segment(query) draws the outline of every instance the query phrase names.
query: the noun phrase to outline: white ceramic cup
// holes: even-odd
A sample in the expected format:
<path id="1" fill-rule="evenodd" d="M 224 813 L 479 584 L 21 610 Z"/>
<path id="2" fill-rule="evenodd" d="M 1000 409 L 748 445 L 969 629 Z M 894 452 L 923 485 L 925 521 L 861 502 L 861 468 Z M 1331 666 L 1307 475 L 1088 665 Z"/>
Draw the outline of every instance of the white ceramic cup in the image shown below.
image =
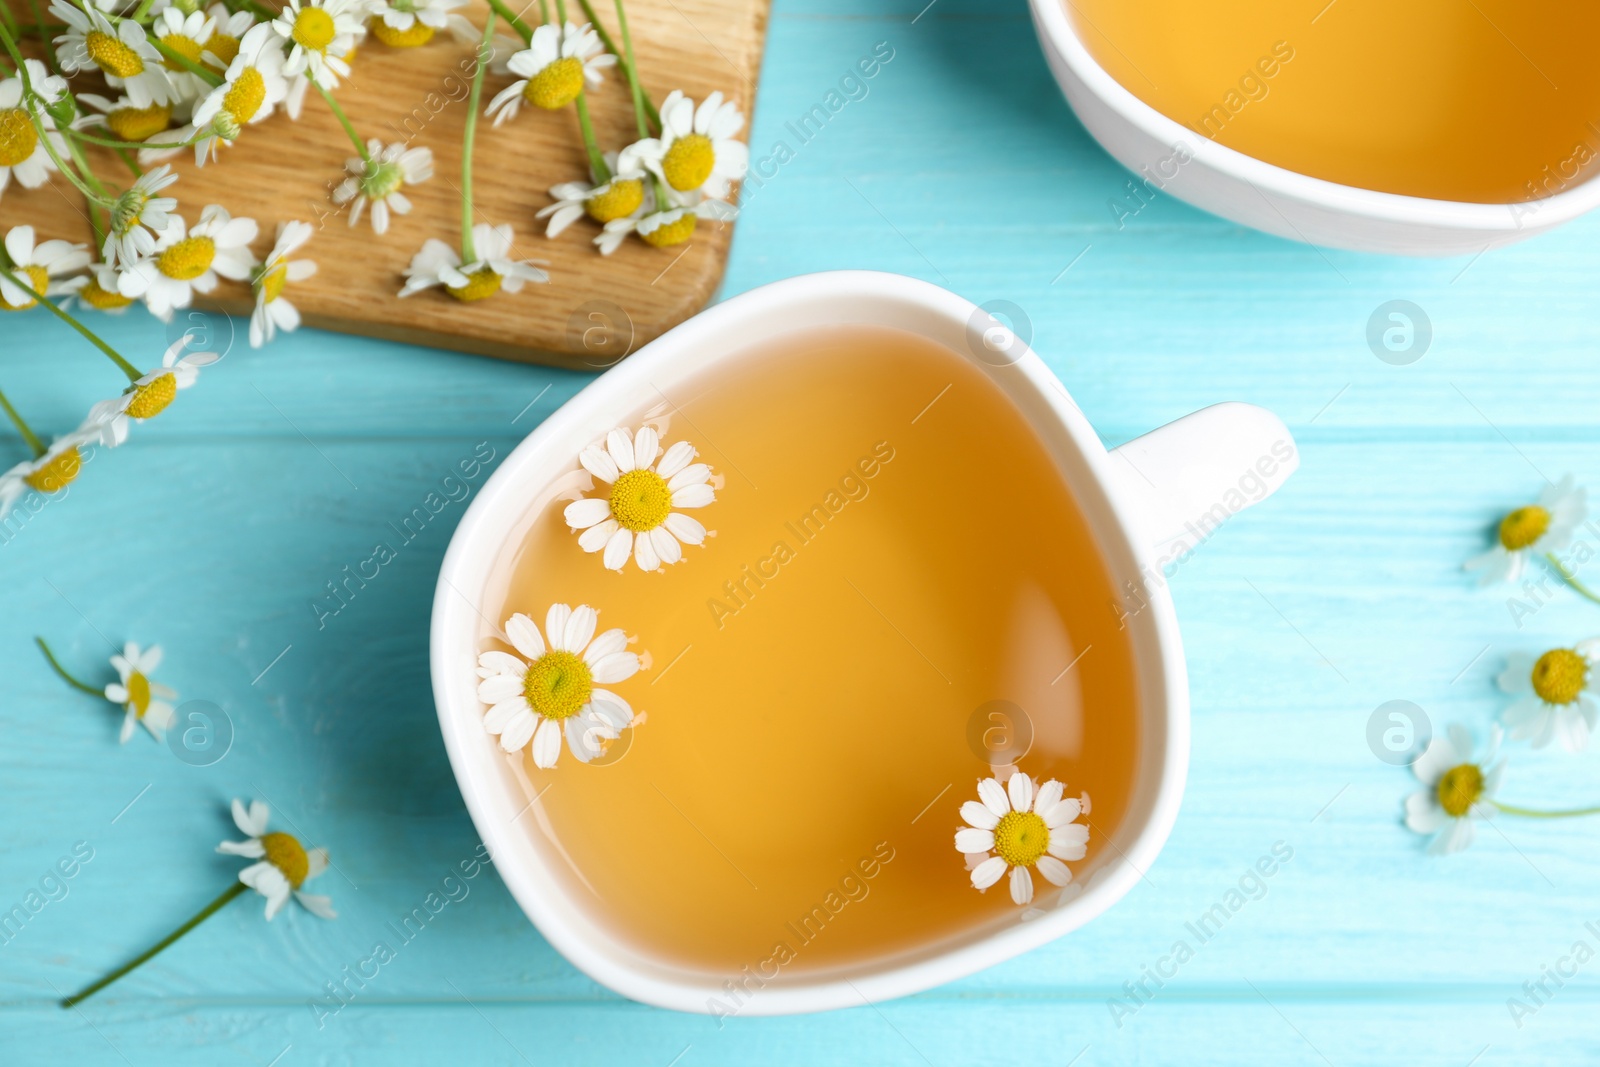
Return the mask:
<path id="1" fill-rule="evenodd" d="M 1047 60 L 1068 101 L 1088 131 L 1114 158 L 1152 183 L 1152 187 L 1228 219 L 1280 236 L 1317 245 L 1372 252 L 1425 256 L 1473 255 L 1545 232 L 1600 205 L 1600 182 L 1582 181 L 1543 198 L 1508 204 L 1463 203 L 1382 192 L 1331 182 L 1272 165 L 1203 137 L 1150 107 L 1113 78 L 1089 53 L 1067 11 L 1067 0 L 1030 0 L 1033 18 Z M 1190 159 L 1177 166 L 1174 153 L 1181 146 Z"/>
<path id="2" fill-rule="evenodd" d="M 552 505 L 552 485 L 574 470 L 577 452 L 617 425 L 626 425 L 691 376 L 809 328 L 853 324 L 896 327 L 930 339 L 972 360 L 1009 396 L 1054 459 L 1096 538 L 1115 587 L 1127 593 L 1122 605 L 1106 605 L 1125 617 L 1136 665 L 1141 752 L 1127 815 L 1082 874 L 1082 889 L 1029 923 L 1010 921 L 977 931 L 958 943 L 899 955 L 830 973 L 783 975 L 737 1005 L 740 1015 L 786 1014 L 846 1007 L 911 994 L 951 981 L 1046 943 L 1097 916 L 1128 891 L 1151 865 L 1174 823 L 1186 775 L 1189 729 L 1187 670 L 1161 564 L 1199 546 L 1226 517 L 1273 492 L 1298 465 L 1293 439 L 1279 418 L 1262 409 L 1238 403 L 1208 407 L 1108 452 L 1061 384 L 1009 326 L 960 297 L 927 283 L 892 274 L 852 271 L 807 275 L 758 288 L 709 309 L 660 337 L 590 384 L 544 422 L 508 455 L 461 519 L 442 564 L 431 622 L 431 665 L 436 703 L 449 758 L 472 818 L 505 883 L 547 940 L 589 977 L 632 999 L 677 1010 L 714 1013 L 727 1004 L 726 975 L 692 972 L 646 955 L 601 924 L 535 847 L 529 789 L 538 787 L 485 729 L 474 669 L 486 638 L 495 628 L 479 609 L 505 547 L 525 528 L 531 508 Z"/>

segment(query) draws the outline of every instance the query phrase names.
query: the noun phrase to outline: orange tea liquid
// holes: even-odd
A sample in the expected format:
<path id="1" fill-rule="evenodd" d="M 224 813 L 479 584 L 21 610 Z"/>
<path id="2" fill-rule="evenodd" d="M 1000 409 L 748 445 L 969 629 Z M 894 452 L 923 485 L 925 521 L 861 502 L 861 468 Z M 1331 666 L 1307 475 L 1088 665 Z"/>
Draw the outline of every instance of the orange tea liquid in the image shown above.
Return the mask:
<path id="1" fill-rule="evenodd" d="M 1192 131 L 1265 161 L 1315 177 L 1374 190 L 1465 202 L 1506 203 L 1546 196 L 1590 177 L 1600 147 L 1600 65 L 1594 62 L 1595 41 L 1600 41 L 1600 6 L 1577 1 L 1531 4 L 1507 0 L 1409 0 L 1397 4 L 1366 0 L 1210 0 L 1067 0 L 1067 9 L 1094 58 L 1131 93 Z"/>
<path id="2" fill-rule="evenodd" d="M 1110 605 L 1115 594 L 1084 520 L 1039 442 L 1000 390 L 964 359 L 923 339 L 885 328 L 811 332 L 674 389 L 663 415 L 639 414 L 661 428 L 662 446 L 689 439 L 721 478 L 715 504 L 692 512 L 716 534 L 663 573 L 611 572 L 581 548 L 552 503 L 508 554 L 508 579 L 487 600 L 497 622 L 520 610 L 541 622 L 552 601 L 596 606 L 601 628 L 624 627 L 649 666 L 613 689 L 648 717 L 595 764 L 583 765 L 565 750 L 553 771 L 521 763 L 533 791 L 544 790 L 523 823 L 601 922 L 649 953 L 679 965 L 735 976 L 746 965 L 795 973 L 926 944 L 1019 911 L 1002 883 L 980 895 L 952 843 L 961 807 L 990 768 L 982 752 L 1020 743 L 1019 708 L 1035 735 L 1021 769 L 1091 795 L 1089 863 L 1126 810 L 1138 743 L 1131 648 Z M 1051 900 L 1052 886 L 1036 877 L 1038 897 Z"/>

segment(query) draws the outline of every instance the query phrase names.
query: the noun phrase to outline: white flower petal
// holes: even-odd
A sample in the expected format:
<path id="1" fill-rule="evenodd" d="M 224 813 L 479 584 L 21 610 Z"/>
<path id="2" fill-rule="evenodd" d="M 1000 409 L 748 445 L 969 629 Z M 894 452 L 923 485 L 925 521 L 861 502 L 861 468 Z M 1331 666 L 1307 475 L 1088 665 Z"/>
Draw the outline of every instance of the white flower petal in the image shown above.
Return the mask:
<path id="1" fill-rule="evenodd" d="M 998 817 L 985 805 L 977 801 L 967 801 L 962 805 L 961 812 L 963 819 L 970 825 L 975 828 L 992 831 L 998 823 Z"/>
<path id="2" fill-rule="evenodd" d="M 1057 858 L 1047 855 L 1038 860 L 1036 867 L 1039 872 L 1047 881 L 1056 886 L 1066 886 L 1071 882 L 1072 874 L 1069 868 Z"/>
<path id="3" fill-rule="evenodd" d="M 977 853 L 990 851 L 994 845 L 994 836 L 992 830 L 972 828 L 964 828 L 956 832 L 954 840 L 956 849 L 963 853 Z"/>
<path id="4" fill-rule="evenodd" d="M 560 725 L 555 720 L 542 720 L 533 739 L 533 758 L 536 766 L 547 769 L 555 767 L 561 750 L 563 737 Z"/>
<path id="5" fill-rule="evenodd" d="M 972 869 L 970 876 L 972 884 L 976 889 L 986 889 L 996 883 L 1004 874 L 1007 868 L 1005 860 L 998 856 L 992 856 Z"/>
<path id="6" fill-rule="evenodd" d="M 703 543 L 707 535 L 706 527 L 696 519 L 680 512 L 672 512 L 664 519 L 663 527 L 678 540 L 689 545 L 699 545 Z"/>
<path id="7" fill-rule="evenodd" d="M 1005 789 L 996 778 L 989 778 L 981 780 L 978 784 L 979 798 L 988 809 L 998 817 L 1002 817 L 1011 811 L 1010 802 Z"/>
<path id="8" fill-rule="evenodd" d="M 598 616 L 596 610 L 587 605 L 580 605 L 572 611 L 565 628 L 561 649 L 581 656 L 595 633 Z"/>
<path id="9" fill-rule="evenodd" d="M 592 526 L 582 532 L 579 537 L 578 544 L 583 551 L 590 553 L 601 551 L 620 528 L 620 524 L 614 519 L 608 519 L 602 522 Z"/>
<path id="10" fill-rule="evenodd" d="M 632 553 L 633 545 L 633 535 L 628 529 L 619 527 L 605 545 L 603 560 L 603 565 L 610 570 L 620 571 Z"/>
<path id="11" fill-rule="evenodd" d="M 1028 812 L 1032 804 L 1034 792 L 1033 782 L 1029 776 L 1019 771 L 1011 775 L 1007 787 L 1009 797 L 1013 811 Z"/>
<path id="12" fill-rule="evenodd" d="M 586 529 L 604 521 L 612 516 L 609 499 L 601 497 L 581 499 L 570 504 L 565 509 L 563 515 L 568 526 L 574 529 Z"/>
<path id="13" fill-rule="evenodd" d="M 609 432 L 606 441 L 607 449 L 620 472 L 626 472 L 636 468 L 633 442 L 628 430 L 619 428 Z"/>
<path id="14" fill-rule="evenodd" d="M 631 652 L 616 652 L 608 655 L 600 659 L 591 666 L 592 680 L 598 684 L 612 684 L 623 681 L 637 673 L 640 668 L 639 656 Z"/>
<path id="15" fill-rule="evenodd" d="M 1033 898 L 1033 883 L 1031 875 L 1028 869 L 1024 867 L 1016 867 L 1011 869 L 1010 880 L 1010 890 L 1013 901 L 1019 905 L 1025 905 L 1031 902 Z"/>
<path id="16" fill-rule="evenodd" d="M 620 473 L 616 463 L 605 449 L 591 445 L 583 449 L 579 455 L 579 462 L 592 476 L 605 483 L 615 482 Z"/>
<path id="17" fill-rule="evenodd" d="M 696 449 L 686 441 L 678 441 L 667 449 L 656 469 L 656 473 L 661 477 L 669 480 L 688 465 L 697 455 Z"/>
<path id="18" fill-rule="evenodd" d="M 525 613 L 515 613 L 508 620 L 505 627 L 507 637 L 515 648 L 530 661 L 536 660 L 545 654 L 546 646 L 537 626 Z"/>

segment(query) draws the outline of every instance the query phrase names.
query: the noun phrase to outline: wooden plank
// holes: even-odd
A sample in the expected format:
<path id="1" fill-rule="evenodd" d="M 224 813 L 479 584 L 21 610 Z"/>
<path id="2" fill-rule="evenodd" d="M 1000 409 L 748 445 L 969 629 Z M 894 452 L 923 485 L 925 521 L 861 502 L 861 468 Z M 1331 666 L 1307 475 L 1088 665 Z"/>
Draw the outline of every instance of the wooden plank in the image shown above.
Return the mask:
<path id="1" fill-rule="evenodd" d="M 181 180 L 170 189 L 191 225 L 211 202 L 262 224 L 256 254 L 266 254 L 276 222 L 299 218 L 318 227 L 303 256 L 318 261 L 322 273 L 288 293 L 310 326 L 514 359 L 596 369 L 615 361 L 614 351 L 641 345 L 697 311 L 711 298 L 722 275 L 731 240 L 732 225 L 703 222 L 688 246 L 659 250 L 633 239 L 606 258 L 589 243 L 600 227 L 584 218 L 556 240 L 544 239 L 544 221 L 535 218 L 553 184 L 587 177 L 587 165 L 574 111 L 542 112 L 528 106 L 501 128 L 480 117 L 472 182 L 477 222 L 515 227 L 514 257 L 547 261 L 552 282 L 466 305 L 436 289 L 401 300 L 402 273 L 426 238 L 438 238 L 459 248 L 462 133 L 473 48 L 442 33 L 421 48 L 389 48 L 369 36 L 353 61 L 353 75 L 335 94 L 362 136 L 429 147 L 435 156 L 435 177 L 405 190 L 415 207 L 408 216 L 394 218 L 386 236 L 375 237 L 365 216 L 355 228 L 328 198 L 353 147 L 331 112 L 312 91 L 297 123 L 281 113 L 247 131 L 219 162 L 198 168 L 187 150 L 172 161 Z M 768 0 L 638 0 L 628 8 L 643 84 L 657 104 L 674 88 L 698 100 L 719 89 L 749 115 L 765 36 Z M 49 184 L 31 192 L 13 184 L 0 199 L 0 228 L 30 222 L 43 235 L 90 240 L 82 198 L 57 175 Z M 600 90 L 589 93 L 598 140 L 606 150 L 619 150 L 637 137 L 626 81 L 614 67 Z M 248 288 L 225 280 L 208 306 L 248 316 Z M 99 176 L 124 184 L 129 174 L 107 149 L 92 153 Z M 485 102 L 512 79 L 492 74 L 485 79 Z M 488 6 L 477 1 L 465 10 L 480 27 Z M 98 79 L 79 74 L 73 88 L 86 92 Z M 587 336 L 598 323 L 608 332 Z"/>

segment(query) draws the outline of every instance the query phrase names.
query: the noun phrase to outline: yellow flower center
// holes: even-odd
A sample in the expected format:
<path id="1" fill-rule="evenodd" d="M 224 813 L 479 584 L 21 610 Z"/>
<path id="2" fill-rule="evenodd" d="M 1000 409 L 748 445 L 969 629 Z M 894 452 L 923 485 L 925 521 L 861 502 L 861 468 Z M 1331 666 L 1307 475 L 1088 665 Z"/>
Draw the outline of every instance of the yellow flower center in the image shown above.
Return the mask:
<path id="1" fill-rule="evenodd" d="M 309 6 L 301 9 L 295 18 L 291 35 L 294 41 L 310 51 L 323 52 L 333 40 L 336 35 L 335 21 L 329 13 L 321 8 Z"/>
<path id="2" fill-rule="evenodd" d="M 1581 655 L 1569 649 L 1555 649 L 1544 653 L 1536 662 L 1531 673 L 1531 681 L 1536 694 L 1548 704 L 1563 705 L 1572 703 L 1578 699 L 1587 681 L 1588 663 Z"/>
<path id="3" fill-rule="evenodd" d="M 35 265 L 14 267 L 12 273 L 20 275 L 34 293 L 43 295 L 47 292 L 49 277 L 45 268 Z M 12 304 L 0 293 L 0 308 L 12 311 L 26 310 L 35 306 L 38 301 L 32 297 L 25 297 L 22 304 Z"/>
<path id="4" fill-rule="evenodd" d="M 128 696 L 127 705 L 132 707 L 138 717 L 142 719 L 148 709 L 151 699 L 150 683 L 147 677 L 140 672 L 132 671 L 126 685 Z"/>
<path id="5" fill-rule="evenodd" d="M 715 152 L 711 140 L 703 134 L 690 134 L 674 141 L 664 154 L 661 161 L 662 173 L 671 187 L 679 191 L 687 191 L 700 188 L 710 177 L 715 163 Z"/>
<path id="6" fill-rule="evenodd" d="M 1049 843 L 1049 831 L 1044 819 L 1035 813 L 1011 811 L 1000 819 L 994 831 L 994 851 L 1012 867 L 1031 867 L 1045 854 Z"/>
<path id="7" fill-rule="evenodd" d="M 144 71 L 143 61 L 135 51 L 119 39 L 98 30 L 93 30 L 86 35 L 85 44 L 88 55 L 107 75 L 123 78 L 136 77 Z"/>
<path id="8" fill-rule="evenodd" d="M 65 449 L 55 455 L 51 460 L 24 477 L 24 481 L 33 488 L 43 493 L 52 493 L 63 489 L 75 479 L 81 470 L 82 456 L 75 445 Z"/>
<path id="9" fill-rule="evenodd" d="M 545 109 L 559 109 L 573 102 L 582 90 L 584 81 L 583 65 L 579 59 L 570 56 L 558 59 L 548 64 L 528 81 L 523 93 L 525 99 L 535 106 Z"/>
<path id="10" fill-rule="evenodd" d="M 642 240 L 655 247 L 662 248 L 674 246 L 684 243 L 692 236 L 696 226 L 697 216 L 686 212 L 676 220 L 659 226 L 647 233 L 641 233 Z"/>
<path id="11" fill-rule="evenodd" d="M 281 263 L 261 276 L 257 282 L 259 290 L 264 297 L 266 303 L 271 303 L 280 297 L 285 287 L 287 279 L 287 263 Z"/>
<path id="12" fill-rule="evenodd" d="M 1527 548 L 1543 536 L 1549 527 L 1551 516 L 1547 510 L 1538 506 L 1525 506 L 1509 513 L 1503 519 L 1499 528 L 1499 538 L 1506 550 L 1515 551 Z"/>
<path id="13" fill-rule="evenodd" d="M 166 130 L 169 126 L 172 110 L 170 105 L 156 104 L 146 108 L 116 108 L 106 115 L 107 126 L 117 138 L 126 141 L 142 141 Z"/>
<path id="14" fill-rule="evenodd" d="M 102 310 L 110 310 L 127 307 L 132 303 L 132 298 L 124 296 L 115 290 L 110 291 L 103 289 L 95 279 L 91 278 L 86 285 L 79 290 L 77 295 L 89 306 Z"/>
<path id="15" fill-rule="evenodd" d="M 466 286 L 457 288 L 447 286 L 447 291 L 450 295 L 463 302 L 470 302 L 484 299 L 497 293 L 501 287 L 501 277 L 491 268 L 486 266 L 468 275 L 469 281 Z"/>
<path id="16" fill-rule="evenodd" d="M 0 109 L 0 166 L 11 167 L 26 161 L 34 152 L 38 142 L 37 133 L 28 114 L 20 108 Z"/>
<path id="17" fill-rule="evenodd" d="M 205 42 L 204 51 L 208 52 L 220 62 L 221 68 L 225 70 L 237 56 L 240 45 L 239 39 L 229 34 L 218 31 Z"/>
<path id="18" fill-rule="evenodd" d="M 569 651 L 552 650 L 535 661 L 525 674 L 524 695 L 535 712 L 546 719 L 564 720 L 578 713 L 589 701 L 592 691 L 592 674 L 587 664 L 577 655 Z"/>
<path id="19" fill-rule="evenodd" d="M 135 389 L 131 401 L 126 409 L 126 413 L 133 418 L 142 420 L 152 418 L 161 413 L 175 398 L 177 390 L 177 383 L 175 375 L 169 372 Z"/>
<path id="20" fill-rule="evenodd" d="M 368 29 L 381 42 L 392 47 L 417 47 L 427 43 L 434 37 L 435 29 L 415 19 L 410 27 L 402 30 L 391 27 L 380 17 L 375 17 L 368 20 Z"/>
<path id="21" fill-rule="evenodd" d="M 199 64 L 203 48 L 202 44 L 183 34 L 174 33 L 162 36 L 159 41 L 169 50 L 178 54 L 192 63 Z M 183 71 L 189 69 L 172 58 L 164 58 L 163 64 L 168 70 Z"/>
<path id="22" fill-rule="evenodd" d="M 1450 816 L 1458 818 L 1465 816 L 1482 795 L 1484 787 L 1484 776 L 1477 764 L 1467 763 L 1451 768 L 1441 777 L 1437 786 L 1437 795 L 1440 805 Z"/>
<path id="23" fill-rule="evenodd" d="M 191 236 L 177 242 L 162 252 L 157 258 L 157 267 L 165 275 L 178 281 L 191 281 L 203 275 L 210 269 L 215 257 L 215 244 L 212 238 L 204 236 Z"/>
<path id="24" fill-rule="evenodd" d="M 585 203 L 586 210 L 590 217 L 602 224 L 629 216 L 640 207 L 643 201 L 644 191 L 643 181 L 636 179 L 620 179 L 611 181 L 603 190 L 590 196 Z"/>
<path id="25" fill-rule="evenodd" d="M 671 492 L 665 479 L 651 470 L 636 469 L 622 473 L 612 485 L 609 502 L 612 514 L 622 527 L 634 532 L 644 532 L 661 525 L 670 512 Z"/>
<path id="26" fill-rule="evenodd" d="M 282 872 L 293 889 L 300 889 L 309 873 L 309 857 L 301 843 L 290 834 L 281 832 L 263 834 L 260 840 L 265 853 L 264 858 Z"/>
<path id="27" fill-rule="evenodd" d="M 251 120 L 264 102 L 266 89 L 263 77 L 255 67 L 246 67 L 232 83 L 224 95 L 222 109 L 229 112 L 241 127 Z"/>

